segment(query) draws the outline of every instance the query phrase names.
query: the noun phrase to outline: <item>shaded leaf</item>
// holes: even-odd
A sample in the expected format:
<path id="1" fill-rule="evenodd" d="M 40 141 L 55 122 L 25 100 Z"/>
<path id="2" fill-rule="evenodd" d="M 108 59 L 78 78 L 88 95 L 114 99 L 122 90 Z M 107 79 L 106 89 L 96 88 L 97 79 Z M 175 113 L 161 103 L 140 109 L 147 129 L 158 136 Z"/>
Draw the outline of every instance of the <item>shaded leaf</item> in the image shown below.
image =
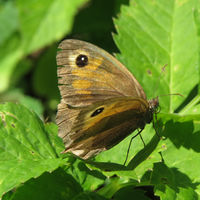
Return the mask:
<path id="1" fill-rule="evenodd" d="M 14 71 L 17 64 L 23 57 L 48 45 L 53 43 L 53 42 L 62 38 L 65 34 L 70 32 L 73 22 L 73 18 L 77 11 L 77 9 L 87 0 L 74 0 L 73 2 L 69 0 L 45 0 L 39 1 L 31 0 L 25 2 L 21 0 L 17 0 L 15 4 L 12 4 L 12 2 L 8 1 L 4 4 L 5 8 L 0 15 L 0 23 L 2 28 L 6 28 L 4 24 L 9 27 L 10 31 L 4 32 L 5 35 L 0 42 L 0 67 L 1 72 L 0 77 L 0 92 L 5 90 L 9 87 L 10 83 L 11 76 Z M 4 15 L 4 10 L 11 5 L 7 12 Z M 5 16 L 6 15 L 9 23 L 5 23 Z M 12 23 L 11 23 L 9 19 L 12 19 Z M 12 18 L 7 16 L 12 16 Z"/>
<path id="2" fill-rule="evenodd" d="M 21 200 L 25 199 L 34 200 L 36 199 L 41 200 L 47 199 L 51 200 L 60 199 L 58 200 L 72 199 L 82 192 L 82 188 L 81 187 L 73 178 L 73 177 L 65 173 L 62 169 L 58 169 L 52 173 L 45 173 L 36 179 L 32 179 L 28 181 L 22 186 L 18 188 L 12 197 L 13 200 Z"/>

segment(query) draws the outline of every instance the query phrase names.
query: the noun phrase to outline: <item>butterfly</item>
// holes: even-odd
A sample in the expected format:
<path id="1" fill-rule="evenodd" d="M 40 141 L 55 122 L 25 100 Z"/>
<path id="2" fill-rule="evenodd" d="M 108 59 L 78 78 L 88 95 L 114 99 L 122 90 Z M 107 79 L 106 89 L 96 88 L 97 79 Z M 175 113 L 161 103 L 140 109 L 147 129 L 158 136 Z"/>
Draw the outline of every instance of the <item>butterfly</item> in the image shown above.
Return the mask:
<path id="1" fill-rule="evenodd" d="M 58 126 L 58 135 L 62 138 L 65 145 L 65 152 L 70 152 L 83 159 L 87 159 L 105 150 L 109 149 L 121 141 L 136 129 L 143 130 L 146 124 L 151 122 L 154 114 L 159 104 L 158 98 L 147 100 L 144 90 L 134 76 L 129 72 L 127 68 L 111 55 L 102 49 L 94 45 L 87 42 L 73 39 L 67 39 L 60 43 L 56 58 L 58 67 L 57 70 L 59 88 L 61 96 L 61 101 L 58 107 L 56 122 Z"/>

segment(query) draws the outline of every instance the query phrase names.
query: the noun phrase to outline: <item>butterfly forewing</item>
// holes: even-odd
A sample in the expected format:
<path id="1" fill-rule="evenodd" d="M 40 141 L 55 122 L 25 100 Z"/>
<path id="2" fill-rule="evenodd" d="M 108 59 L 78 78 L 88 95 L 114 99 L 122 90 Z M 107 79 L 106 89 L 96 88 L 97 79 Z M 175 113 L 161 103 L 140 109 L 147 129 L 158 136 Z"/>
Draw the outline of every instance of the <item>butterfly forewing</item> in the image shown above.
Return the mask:
<path id="1" fill-rule="evenodd" d="M 138 82 L 128 70 L 118 61 L 112 56 L 103 50 L 89 43 L 77 40 L 64 40 L 59 46 L 60 50 L 57 55 L 58 75 L 58 82 L 60 91 L 62 97 L 66 103 L 75 106 L 81 106 L 88 105 L 95 102 L 115 97 L 126 96 L 133 96 L 137 97 L 146 98 L 145 94 L 142 88 Z"/>

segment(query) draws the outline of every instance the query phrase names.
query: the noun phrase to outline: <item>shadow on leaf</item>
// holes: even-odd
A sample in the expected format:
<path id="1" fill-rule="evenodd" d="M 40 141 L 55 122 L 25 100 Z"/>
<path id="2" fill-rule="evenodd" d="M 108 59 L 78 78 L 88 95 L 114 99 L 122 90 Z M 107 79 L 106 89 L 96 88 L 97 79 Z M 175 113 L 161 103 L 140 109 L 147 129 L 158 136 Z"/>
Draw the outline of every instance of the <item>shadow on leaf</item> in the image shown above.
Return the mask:
<path id="1" fill-rule="evenodd" d="M 200 152 L 200 147 L 199 143 L 200 139 L 200 131 L 195 131 L 193 121 L 181 122 L 173 122 L 171 119 L 170 121 L 166 123 L 165 128 L 163 132 L 163 135 L 171 140 L 171 142 L 177 147 L 175 148 L 179 148 L 182 146 L 188 149 L 192 149 L 197 152 Z"/>
<path id="2" fill-rule="evenodd" d="M 144 175 L 141 180 L 141 182 L 150 181 L 151 184 L 155 185 L 155 190 L 157 190 L 165 194 L 168 186 L 174 193 L 174 195 L 176 195 L 181 192 L 179 191 L 182 189 L 188 189 L 190 188 L 193 193 L 194 200 L 195 198 L 196 200 L 198 196 L 195 190 L 200 183 L 199 182 L 193 183 L 191 179 L 185 174 L 181 172 L 176 168 L 175 167 L 171 168 L 167 167 L 163 162 L 159 163 L 154 163 L 154 167 L 153 167 L 152 171 L 147 171 Z"/>

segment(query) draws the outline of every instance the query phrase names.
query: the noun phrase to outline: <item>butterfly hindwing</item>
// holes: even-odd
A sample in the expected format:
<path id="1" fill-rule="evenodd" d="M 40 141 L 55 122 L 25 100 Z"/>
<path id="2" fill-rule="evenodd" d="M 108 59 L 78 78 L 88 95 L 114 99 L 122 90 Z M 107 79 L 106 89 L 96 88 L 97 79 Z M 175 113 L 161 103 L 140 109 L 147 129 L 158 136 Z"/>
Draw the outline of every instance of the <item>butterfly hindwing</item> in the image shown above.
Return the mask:
<path id="1" fill-rule="evenodd" d="M 118 143 L 133 131 L 139 127 L 143 120 L 145 114 L 148 108 L 148 104 L 140 98 L 121 97 L 123 98 L 115 98 L 106 100 L 103 102 L 97 102 L 92 105 L 86 107 L 80 108 L 71 108 L 64 106 L 67 104 L 62 104 L 65 108 L 62 112 L 58 112 L 57 119 L 57 121 L 60 130 L 59 134 L 63 139 L 66 146 L 66 152 L 70 151 L 71 152 L 85 159 L 102 151 L 110 148 Z M 66 113 L 68 113 L 68 118 L 66 117 Z M 62 118 L 64 120 L 58 120 Z"/>

